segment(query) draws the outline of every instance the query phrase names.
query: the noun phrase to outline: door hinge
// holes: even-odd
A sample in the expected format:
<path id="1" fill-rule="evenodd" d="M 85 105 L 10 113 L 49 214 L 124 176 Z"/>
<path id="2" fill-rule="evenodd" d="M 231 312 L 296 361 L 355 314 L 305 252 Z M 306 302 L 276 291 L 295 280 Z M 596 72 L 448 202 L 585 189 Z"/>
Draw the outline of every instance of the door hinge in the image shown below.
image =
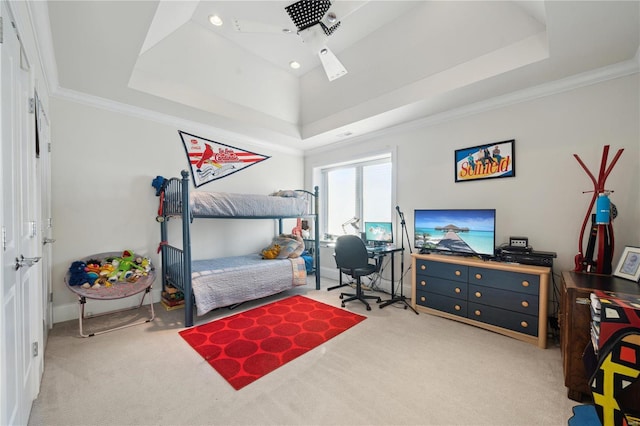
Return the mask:
<path id="1" fill-rule="evenodd" d="M 5 226 L 2 226 L 2 232 L 1 230 L 2 236 L 1 235 L 2 240 L 2 247 L 3 251 L 6 251 L 6 230 Z"/>
<path id="2" fill-rule="evenodd" d="M 29 221 L 28 224 L 29 234 L 29 238 L 33 238 L 37 236 L 37 222 L 35 221 Z"/>
<path id="3" fill-rule="evenodd" d="M 49 294 L 49 303 L 53 303 L 53 294 L 51 291 Z"/>
<path id="4" fill-rule="evenodd" d="M 50 153 L 52 152 L 51 145 L 50 141 L 47 145 L 48 151 Z"/>
<path id="5" fill-rule="evenodd" d="M 29 113 L 33 114 L 35 111 L 35 98 L 29 98 Z"/>
<path id="6" fill-rule="evenodd" d="M 32 356 L 37 358 L 39 350 L 38 349 L 38 342 L 33 342 L 32 345 Z"/>
<path id="7" fill-rule="evenodd" d="M 3 17 L 0 16 L 0 44 L 3 43 Z"/>

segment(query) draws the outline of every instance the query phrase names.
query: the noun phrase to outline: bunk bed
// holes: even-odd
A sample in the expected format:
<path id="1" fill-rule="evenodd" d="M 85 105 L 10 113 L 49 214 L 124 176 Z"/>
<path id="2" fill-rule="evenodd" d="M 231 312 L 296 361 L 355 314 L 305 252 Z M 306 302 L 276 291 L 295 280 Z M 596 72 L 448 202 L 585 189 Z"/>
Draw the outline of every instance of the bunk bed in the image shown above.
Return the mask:
<path id="1" fill-rule="evenodd" d="M 314 234 L 308 242 L 312 244 L 309 250 L 313 257 L 312 272 L 315 276 L 316 289 L 320 290 L 320 279 L 319 268 L 320 262 L 318 213 L 319 209 L 318 186 L 311 192 L 304 190 L 283 191 L 275 195 L 264 195 L 217 193 L 189 190 L 189 171 L 183 170 L 180 177 L 166 179 L 160 197 L 160 207 L 157 218 L 161 228 L 161 241 L 159 249 L 161 254 L 163 290 L 169 287 L 178 288 L 185 296 L 185 326 L 190 327 L 194 324 L 194 306 L 199 316 L 215 308 L 230 306 L 275 294 L 306 282 L 306 269 L 302 260 L 302 277 L 300 271 L 300 259 L 276 259 L 266 260 L 258 253 L 248 255 L 192 261 L 190 224 L 197 219 L 270 219 L 278 221 L 278 235 L 283 234 L 283 219 L 306 219 L 312 221 Z M 172 217 L 182 220 L 182 249 L 168 243 L 168 222 Z"/>

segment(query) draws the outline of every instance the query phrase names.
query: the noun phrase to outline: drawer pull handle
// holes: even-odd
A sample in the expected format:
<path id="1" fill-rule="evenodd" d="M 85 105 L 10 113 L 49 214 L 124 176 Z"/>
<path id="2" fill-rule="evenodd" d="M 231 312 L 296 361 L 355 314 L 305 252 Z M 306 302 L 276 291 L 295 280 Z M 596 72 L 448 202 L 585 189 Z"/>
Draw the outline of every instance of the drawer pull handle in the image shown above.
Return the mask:
<path id="1" fill-rule="evenodd" d="M 478 272 L 475 276 L 476 279 L 480 280 L 482 279 L 482 275 L 479 273 Z"/>
<path id="2" fill-rule="evenodd" d="M 461 289 L 458 287 L 456 287 L 454 291 L 458 294 L 461 293 Z"/>
<path id="3" fill-rule="evenodd" d="M 526 321 L 522 321 L 521 324 L 521 325 L 523 328 L 527 328 L 528 327 L 528 323 Z"/>
<path id="4" fill-rule="evenodd" d="M 426 270 L 426 266 L 424 264 L 420 266 L 421 270 L 424 270 L 422 271 Z"/>
<path id="5" fill-rule="evenodd" d="M 426 286 L 426 281 L 422 280 L 421 279 L 420 283 L 422 286 Z"/>
<path id="6" fill-rule="evenodd" d="M 522 301 L 521 304 L 521 306 L 526 308 L 530 306 L 529 305 L 528 301 Z"/>
<path id="7" fill-rule="evenodd" d="M 475 291 L 475 295 L 477 298 L 481 298 L 482 296 L 481 292 L 480 291 L 477 291 L 476 293 Z"/>
<path id="8" fill-rule="evenodd" d="M 423 302 L 425 302 L 426 301 L 426 297 L 422 296 L 421 296 L 420 300 Z"/>
<path id="9" fill-rule="evenodd" d="M 529 282 L 525 280 L 525 281 L 522 282 L 522 286 L 524 287 L 528 287 L 530 284 Z"/>
<path id="10" fill-rule="evenodd" d="M 475 310 L 474 313 L 476 316 L 481 316 L 481 311 L 479 310 Z"/>
<path id="11" fill-rule="evenodd" d="M 455 274 L 456 276 L 460 276 L 461 275 L 461 271 L 457 270 L 456 269 Z"/>
<path id="12" fill-rule="evenodd" d="M 461 306 L 459 305 L 455 305 L 454 308 L 456 311 L 460 311 L 461 310 Z"/>

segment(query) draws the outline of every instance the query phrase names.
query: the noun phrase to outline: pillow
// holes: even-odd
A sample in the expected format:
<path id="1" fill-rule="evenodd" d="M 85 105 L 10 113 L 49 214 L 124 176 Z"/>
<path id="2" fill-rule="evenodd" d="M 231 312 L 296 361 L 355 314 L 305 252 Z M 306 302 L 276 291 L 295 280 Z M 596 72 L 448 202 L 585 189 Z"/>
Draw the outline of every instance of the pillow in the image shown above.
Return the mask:
<path id="1" fill-rule="evenodd" d="M 269 195 L 274 196 L 293 198 L 301 197 L 303 195 L 297 191 L 293 190 L 279 190 Z"/>
<path id="2" fill-rule="evenodd" d="M 275 238 L 272 244 L 278 244 L 280 247 L 280 252 L 277 258 L 295 258 L 301 255 L 305 248 L 303 239 L 299 236 L 294 235 L 290 234 L 282 234 Z"/>

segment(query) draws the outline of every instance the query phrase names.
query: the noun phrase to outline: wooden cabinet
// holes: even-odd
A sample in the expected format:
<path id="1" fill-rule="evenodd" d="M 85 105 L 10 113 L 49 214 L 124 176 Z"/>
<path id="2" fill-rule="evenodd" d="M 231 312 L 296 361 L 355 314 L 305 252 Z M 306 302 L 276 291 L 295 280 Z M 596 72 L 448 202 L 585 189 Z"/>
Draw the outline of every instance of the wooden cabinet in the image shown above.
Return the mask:
<path id="1" fill-rule="evenodd" d="M 547 338 L 547 311 L 551 268 L 479 260 L 479 259 L 431 254 L 414 254 L 412 262 L 413 277 L 412 288 L 412 307 L 417 310 L 477 326 L 546 348 Z"/>
<path id="2" fill-rule="evenodd" d="M 561 287 L 561 304 L 559 316 L 559 321 L 565 385 L 568 389 L 568 398 L 579 402 L 586 398 L 590 398 L 591 392 L 588 383 L 588 379 L 583 360 L 583 355 L 587 345 L 591 345 L 590 328 L 591 317 L 590 304 L 590 295 L 594 290 L 608 291 L 636 295 L 640 295 L 640 288 L 637 283 L 611 276 L 571 272 L 563 272 Z"/>

